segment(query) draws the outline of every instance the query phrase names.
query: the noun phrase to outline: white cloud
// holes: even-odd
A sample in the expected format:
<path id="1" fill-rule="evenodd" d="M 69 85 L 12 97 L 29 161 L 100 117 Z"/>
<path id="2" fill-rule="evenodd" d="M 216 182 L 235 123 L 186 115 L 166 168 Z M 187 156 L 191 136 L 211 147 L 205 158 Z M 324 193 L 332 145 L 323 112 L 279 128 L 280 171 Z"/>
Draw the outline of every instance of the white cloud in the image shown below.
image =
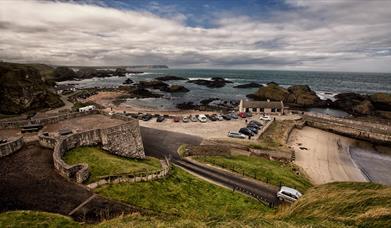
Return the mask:
<path id="1" fill-rule="evenodd" d="M 391 1 L 307 1 L 289 0 L 288 2 L 298 8 L 287 12 L 274 12 L 269 19 L 255 19 L 249 16 L 224 14 L 214 22 L 215 28 L 196 28 L 185 25 L 186 16 L 175 12 L 175 7 L 163 6 L 153 1 L 150 6 L 151 12 L 113 9 L 95 5 L 57 2 L 31 1 L 14 1 L 2 0 L 0 4 L 0 59 L 21 62 L 45 62 L 54 64 L 77 65 L 104 65 L 167 64 L 175 67 L 221 67 L 246 68 L 307 69 L 361 71 L 391 71 Z M 170 15 L 161 17 L 153 13 Z"/>

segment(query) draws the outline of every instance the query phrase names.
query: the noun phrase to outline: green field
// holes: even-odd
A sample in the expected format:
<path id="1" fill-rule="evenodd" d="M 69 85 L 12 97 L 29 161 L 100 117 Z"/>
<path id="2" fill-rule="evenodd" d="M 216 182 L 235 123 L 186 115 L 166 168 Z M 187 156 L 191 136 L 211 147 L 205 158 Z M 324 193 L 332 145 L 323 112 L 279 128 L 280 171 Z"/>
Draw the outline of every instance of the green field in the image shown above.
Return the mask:
<path id="1" fill-rule="evenodd" d="M 132 184 L 127 183 L 104 186 L 95 190 L 100 195 L 131 204 L 172 214 L 178 214 L 181 218 L 205 221 L 213 223 L 235 219 L 245 220 L 258 219 L 262 220 L 263 214 L 271 209 L 254 199 L 207 182 L 195 177 L 179 168 L 174 168 L 171 175 L 168 178 L 149 182 L 143 182 Z"/>
<path id="2" fill-rule="evenodd" d="M 32 211 L 11 211 L 9 212 L 5 212 L 0 214 L 0 227 L 4 228 L 8 227 L 12 228 L 41 227 L 52 227 L 50 228 L 59 227 L 67 227 L 71 228 L 76 227 L 80 227 L 81 225 L 73 220 L 72 218 L 56 214 L 44 212 Z"/>
<path id="3" fill-rule="evenodd" d="M 310 181 L 302 175 L 298 175 L 292 170 L 295 166 L 289 162 L 288 164 L 277 161 L 268 160 L 260 157 L 239 155 L 233 155 L 231 156 L 203 156 L 192 158 L 200 162 L 207 163 L 221 167 L 241 174 L 247 176 L 257 179 L 261 181 L 270 183 L 276 185 L 283 185 L 295 188 L 302 192 L 311 187 Z"/>
<path id="4" fill-rule="evenodd" d="M 64 157 L 64 161 L 69 164 L 87 163 L 89 166 L 91 175 L 87 181 L 89 183 L 96 181 L 102 176 L 118 174 L 125 173 L 147 171 L 153 171 L 161 169 L 160 161 L 158 159 L 149 157 L 145 159 L 131 159 L 118 156 L 110 154 L 97 147 L 80 147 L 72 150 L 66 153 Z"/>

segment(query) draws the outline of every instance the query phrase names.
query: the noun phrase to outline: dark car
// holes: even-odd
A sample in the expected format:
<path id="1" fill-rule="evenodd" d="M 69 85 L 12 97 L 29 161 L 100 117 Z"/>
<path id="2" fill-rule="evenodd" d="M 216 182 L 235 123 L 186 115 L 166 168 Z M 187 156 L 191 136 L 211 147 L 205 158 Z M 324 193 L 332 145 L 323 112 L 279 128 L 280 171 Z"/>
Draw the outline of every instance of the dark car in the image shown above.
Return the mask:
<path id="1" fill-rule="evenodd" d="M 217 121 L 218 119 L 216 115 L 212 115 L 208 118 L 212 121 Z"/>
<path id="2" fill-rule="evenodd" d="M 152 115 L 148 114 L 147 114 L 143 116 L 142 119 L 144 121 L 148 121 L 152 119 Z"/>
<path id="3" fill-rule="evenodd" d="M 231 120 L 231 116 L 228 114 L 224 115 L 221 116 L 226 120 Z"/>
<path id="4" fill-rule="evenodd" d="M 230 113 L 229 115 L 231 118 L 232 119 L 238 119 L 238 116 L 234 113 Z"/>
<path id="5" fill-rule="evenodd" d="M 156 122 L 162 122 L 166 119 L 164 118 L 166 117 L 162 116 L 159 115 L 156 120 Z"/>
<path id="6" fill-rule="evenodd" d="M 246 116 L 248 117 L 252 117 L 252 113 L 250 112 L 246 112 Z"/>
<path id="7" fill-rule="evenodd" d="M 247 129 L 248 129 L 254 133 L 254 134 L 258 134 L 258 130 L 255 128 L 251 127 L 247 127 Z"/>
<path id="8" fill-rule="evenodd" d="M 263 124 L 255 120 L 252 120 L 248 123 L 250 124 L 254 124 L 259 126 L 259 127 L 263 126 Z"/>
<path id="9" fill-rule="evenodd" d="M 246 128 L 241 128 L 239 131 L 239 133 L 246 134 L 244 135 L 250 136 L 254 136 L 254 133 L 250 130 Z"/>
<path id="10" fill-rule="evenodd" d="M 250 123 L 246 125 L 248 126 L 247 127 L 257 128 L 255 129 L 259 130 L 260 128 L 261 127 L 255 124 Z"/>

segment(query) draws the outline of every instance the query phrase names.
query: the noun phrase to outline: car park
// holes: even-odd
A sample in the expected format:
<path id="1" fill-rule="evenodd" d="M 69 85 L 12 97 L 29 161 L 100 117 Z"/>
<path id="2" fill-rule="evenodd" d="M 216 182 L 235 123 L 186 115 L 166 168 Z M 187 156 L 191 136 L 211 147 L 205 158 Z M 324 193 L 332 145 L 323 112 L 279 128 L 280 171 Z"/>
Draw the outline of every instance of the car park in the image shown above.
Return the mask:
<path id="1" fill-rule="evenodd" d="M 236 113 L 231 113 L 228 115 L 232 118 L 230 119 L 238 119 L 238 115 L 234 114 Z"/>
<path id="2" fill-rule="evenodd" d="M 174 122 L 180 122 L 180 117 L 176 116 L 173 117 Z"/>
<path id="3" fill-rule="evenodd" d="M 248 125 L 247 123 L 247 127 L 251 127 L 256 129 L 259 130 L 260 128 L 258 125 L 249 123 Z"/>
<path id="4" fill-rule="evenodd" d="M 238 132 L 229 131 L 228 133 L 228 137 L 237 138 L 243 139 L 246 138 L 246 135 L 243 134 Z"/>
<path id="5" fill-rule="evenodd" d="M 252 113 L 250 112 L 246 112 L 245 115 L 246 113 L 246 117 L 252 117 Z"/>
<path id="6" fill-rule="evenodd" d="M 219 121 L 223 121 L 224 119 L 222 115 L 221 114 L 217 114 L 216 117 Z"/>
<path id="7" fill-rule="evenodd" d="M 203 123 L 206 123 L 207 122 L 207 118 L 206 115 L 202 114 L 201 113 L 198 117 L 198 120 Z"/>
<path id="8" fill-rule="evenodd" d="M 152 119 L 152 115 L 148 114 L 147 114 L 143 116 L 142 119 L 144 121 L 150 121 L 148 120 Z"/>
<path id="9" fill-rule="evenodd" d="M 241 133 L 248 136 L 254 136 L 254 133 L 250 130 L 246 128 L 241 128 L 239 131 L 239 133 Z"/>
<path id="10" fill-rule="evenodd" d="M 210 114 L 209 119 L 212 121 L 217 121 L 218 120 L 215 114 L 211 115 Z"/>
<path id="11" fill-rule="evenodd" d="M 292 203 L 298 200 L 302 195 L 298 190 L 284 186 L 283 185 L 277 193 L 277 198 L 282 201 L 290 202 Z"/>
<path id="12" fill-rule="evenodd" d="M 226 115 L 222 115 L 223 119 L 227 120 L 231 120 L 231 116 L 228 114 L 224 114 Z"/>
<path id="13" fill-rule="evenodd" d="M 260 119 L 261 120 L 267 121 L 271 121 L 272 119 L 270 116 L 264 115 L 265 116 L 261 116 Z"/>

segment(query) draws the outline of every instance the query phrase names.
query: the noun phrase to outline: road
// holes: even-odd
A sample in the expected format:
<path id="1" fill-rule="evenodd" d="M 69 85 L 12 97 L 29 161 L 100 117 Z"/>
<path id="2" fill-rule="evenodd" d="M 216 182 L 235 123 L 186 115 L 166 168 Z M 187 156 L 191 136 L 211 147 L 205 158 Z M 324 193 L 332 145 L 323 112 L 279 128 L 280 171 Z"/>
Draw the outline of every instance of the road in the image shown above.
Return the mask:
<path id="1" fill-rule="evenodd" d="M 141 127 L 141 132 L 145 151 L 148 156 L 162 157 L 171 155 L 174 160 L 174 164 L 199 175 L 214 182 L 221 184 L 229 188 L 235 189 L 265 202 L 274 205 L 279 204 L 276 195 L 278 189 L 272 186 L 248 180 L 233 174 L 216 169 L 202 166 L 187 160 L 181 159 L 177 153 L 177 148 L 183 143 L 197 145 L 202 142 L 202 138 L 195 136 L 150 128 Z"/>

